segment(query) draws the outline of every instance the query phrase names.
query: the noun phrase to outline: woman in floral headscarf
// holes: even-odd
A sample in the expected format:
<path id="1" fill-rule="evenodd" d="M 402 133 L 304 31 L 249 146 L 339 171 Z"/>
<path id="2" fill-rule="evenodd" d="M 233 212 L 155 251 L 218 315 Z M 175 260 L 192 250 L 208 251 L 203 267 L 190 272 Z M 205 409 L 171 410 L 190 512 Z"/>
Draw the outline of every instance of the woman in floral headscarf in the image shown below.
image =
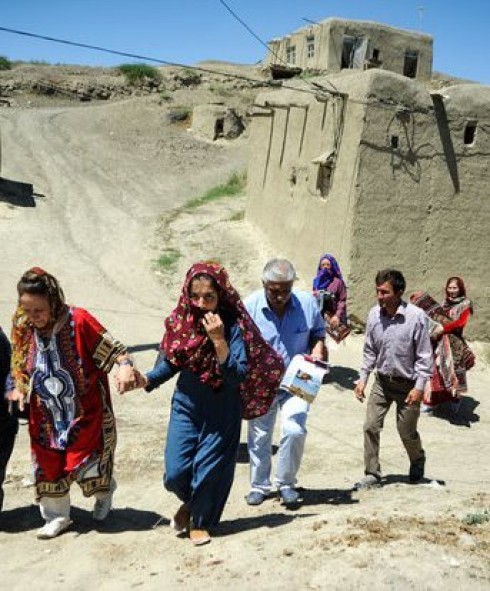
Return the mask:
<path id="1" fill-rule="evenodd" d="M 343 325 L 347 324 L 347 313 L 346 309 L 347 293 L 346 286 L 341 273 L 340 268 L 335 258 L 329 254 L 324 254 L 320 259 L 317 270 L 317 274 L 313 280 L 313 291 L 318 300 L 322 314 L 332 329 L 337 329 L 341 323 Z"/>
<path id="2" fill-rule="evenodd" d="M 165 451 L 165 487 L 176 494 L 182 503 L 170 525 L 180 533 L 188 531 L 192 541 L 196 546 L 210 542 L 209 530 L 218 524 L 232 485 L 238 449 L 242 417 L 251 418 L 265 414 L 273 400 L 283 373 L 282 360 L 263 339 L 247 312 L 238 294 L 231 285 L 226 272 L 218 263 L 202 262 L 192 266 L 187 274 L 177 306 L 166 320 L 159 361 L 153 370 L 137 379 L 139 386 L 151 391 L 180 371 L 179 377 L 173 397 Z"/>
<path id="3" fill-rule="evenodd" d="M 124 345 L 113 339 L 101 325 L 86 310 L 67 306 L 60 285 L 54 277 L 40 268 L 32 268 L 22 276 L 17 286 L 19 303 L 13 319 L 11 373 L 7 381 L 7 395 L 10 400 L 18 402 L 21 411 L 29 401 L 29 431 L 35 471 L 37 497 L 45 524 L 37 533 L 40 539 L 54 538 L 70 526 L 70 484 L 75 481 L 79 484 L 85 496 L 95 496 L 93 518 L 98 521 L 105 519 L 110 511 L 115 482 L 112 476 L 116 438 L 115 425 L 110 396 L 107 375 L 115 362 L 121 365 L 118 376 L 121 385 L 131 386 L 136 378 Z"/>

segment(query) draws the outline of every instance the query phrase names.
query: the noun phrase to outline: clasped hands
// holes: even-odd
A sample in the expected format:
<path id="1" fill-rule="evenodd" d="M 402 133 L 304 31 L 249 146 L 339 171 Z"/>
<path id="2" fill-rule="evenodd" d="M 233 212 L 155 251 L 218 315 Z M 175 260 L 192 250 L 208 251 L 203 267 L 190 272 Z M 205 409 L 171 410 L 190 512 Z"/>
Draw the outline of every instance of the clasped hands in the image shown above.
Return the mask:
<path id="1" fill-rule="evenodd" d="M 120 395 L 126 392 L 145 387 L 147 384 L 147 378 L 136 368 L 130 365 L 124 365 L 120 366 L 115 378 L 116 388 Z"/>

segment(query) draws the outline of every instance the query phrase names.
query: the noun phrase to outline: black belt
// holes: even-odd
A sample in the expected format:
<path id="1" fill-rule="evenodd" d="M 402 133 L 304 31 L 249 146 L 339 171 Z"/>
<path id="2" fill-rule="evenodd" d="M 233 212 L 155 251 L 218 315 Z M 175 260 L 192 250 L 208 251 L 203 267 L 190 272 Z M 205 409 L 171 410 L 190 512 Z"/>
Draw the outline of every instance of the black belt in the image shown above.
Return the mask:
<path id="1" fill-rule="evenodd" d="M 377 376 L 382 380 L 398 383 L 405 384 L 414 384 L 416 380 L 403 377 L 399 376 L 395 376 L 378 373 L 377 372 Z"/>

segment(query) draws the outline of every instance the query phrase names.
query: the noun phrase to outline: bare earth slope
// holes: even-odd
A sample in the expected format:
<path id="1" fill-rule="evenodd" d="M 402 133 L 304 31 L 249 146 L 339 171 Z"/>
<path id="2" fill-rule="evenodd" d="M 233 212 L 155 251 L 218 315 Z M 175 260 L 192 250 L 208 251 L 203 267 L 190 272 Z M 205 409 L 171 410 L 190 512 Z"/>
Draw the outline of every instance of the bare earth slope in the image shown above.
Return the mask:
<path id="1" fill-rule="evenodd" d="M 119 434 L 116 462 L 118 484 L 113 511 L 106 523 L 96 526 L 90 518 L 91 503 L 73 486 L 72 494 L 74 526 L 59 538 L 45 542 L 34 537 L 41 523 L 31 488 L 21 486 L 30 469 L 26 428 L 22 426 L 9 470 L 4 511 L 0 516 L 0 542 L 2 549 L 2 588 L 23 590 L 39 580 L 45 589 L 226 589 L 446 589 L 490 589 L 490 524 L 465 525 L 462 520 L 469 513 L 482 515 L 490 506 L 490 413 L 488 401 L 490 371 L 481 357 L 469 377 L 471 392 L 465 403 L 462 424 L 456 425 L 440 418 L 422 417 L 420 427 L 428 458 L 426 485 L 411 486 L 406 483 L 407 462 L 390 413 L 382 440 L 382 463 L 388 478 L 383 489 L 361 493 L 351 492 L 352 483 L 362 475 L 362 426 L 365 408 L 353 400 L 351 389 L 361 355 L 362 336 L 351 336 L 345 346 L 332 350 L 332 382 L 325 386 L 311 410 L 307 445 L 300 477 L 304 501 L 298 511 L 286 511 L 274 497 L 258 508 L 247 507 L 243 498 L 248 489 L 248 466 L 242 453 L 221 528 L 210 545 L 196 550 L 187 539 L 177 539 L 167 525 L 178 504 L 161 486 L 163 449 L 173 383 L 152 395 L 134 393 L 114 398 Z M 164 240 L 183 255 L 174 271 L 157 276 L 151 263 L 157 256 L 163 215 L 245 167 L 245 141 L 227 145 L 198 142 L 186 130 L 165 123 L 164 112 L 154 99 L 148 98 L 77 108 L 7 109 L 0 111 L 3 154 L 2 177 L 35 184 L 36 208 L 21 208 L 0 199 L 1 277 L 0 324 L 6 328 L 15 303 L 15 284 L 23 270 L 36 263 L 60 277 L 69 301 L 91 310 L 119 338 L 136 348 L 136 362 L 145 370 L 153 363 L 164 316 L 175 302 L 186 265 L 201 257 L 218 257 L 230 270 L 232 280 L 244 294 L 259 287 L 259 272 L 266 258 L 277 253 L 240 218 L 244 198 L 221 202 L 179 216 L 168 225 Z M 301 278 L 302 287 L 308 287 L 309 278 Z"/>

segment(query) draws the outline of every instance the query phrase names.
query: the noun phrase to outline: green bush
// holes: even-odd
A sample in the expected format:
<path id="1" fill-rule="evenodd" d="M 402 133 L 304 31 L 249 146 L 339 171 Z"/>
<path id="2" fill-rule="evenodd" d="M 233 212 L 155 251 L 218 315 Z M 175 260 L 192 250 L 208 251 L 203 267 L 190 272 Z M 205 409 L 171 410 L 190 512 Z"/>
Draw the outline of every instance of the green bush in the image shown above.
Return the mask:
<path id="1" fill-rule="evenodd" d="M 135 84 L 143 81 L 146 79 L 151 79 L 155 81 L 161 81 L 161 74 L 155 67 L 142 63 L 136 63 L 134 64 L 122 64 L 117 68 L 120 73 L 126 76 L 126 78 L 129 84 Z"/>
<path id="2" fill-rule="evenodd" d="M 158 266 L 164 269 L 167 269 L 174 266 L 180 258 L 182 256 L 180 252 L 174 249 L 167 249 L 158 259 L 156 262 Z"/>
<path id="3" fill-rule="evenodd" d="M 467 525 L 480 525 L 486 522 L 490 521 L 490 512 L 486 509 L 482 512 L 467 514 L 466 517 L 461 521 Z"/>
<path id="4" fill-rule="evenodd" d="M 12 63 L 6 57 L 2 56 L 0 56 L 0 70 L 8 70 L 12 69 Z"/>

